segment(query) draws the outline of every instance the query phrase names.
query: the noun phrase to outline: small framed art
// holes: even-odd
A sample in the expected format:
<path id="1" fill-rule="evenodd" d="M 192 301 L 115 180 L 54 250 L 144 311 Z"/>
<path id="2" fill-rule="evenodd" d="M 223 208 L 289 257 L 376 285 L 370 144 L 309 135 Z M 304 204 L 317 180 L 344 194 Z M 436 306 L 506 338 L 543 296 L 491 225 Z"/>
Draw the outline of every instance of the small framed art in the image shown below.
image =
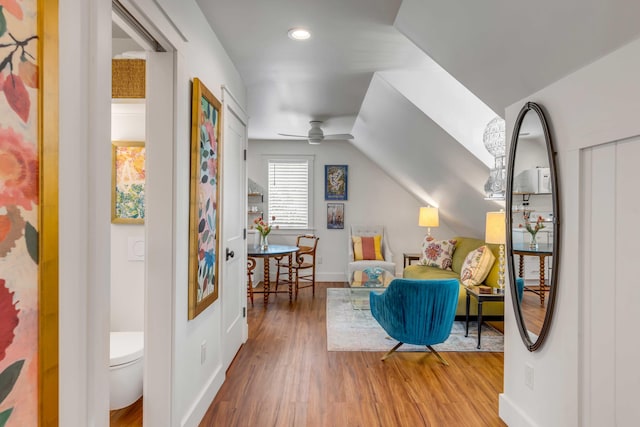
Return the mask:
<path id="1" fill-rule="evenodd" d="M 327 203 L 327 229 L 344 229 L 344 203 Z"/>
<path id="2" fill-rule="evenodd" d="M 348 165 L 325 165 L 325 200 L 347 200 L 348 191 Z"/>
<path id="3" fill-rule="evenodd" d="M 112 145 L 112 198 L 111 217 L 112 223 L 129 224 L 143 224 L 145 213 L 145 147 L 144 142 L 114 141 Z"/>

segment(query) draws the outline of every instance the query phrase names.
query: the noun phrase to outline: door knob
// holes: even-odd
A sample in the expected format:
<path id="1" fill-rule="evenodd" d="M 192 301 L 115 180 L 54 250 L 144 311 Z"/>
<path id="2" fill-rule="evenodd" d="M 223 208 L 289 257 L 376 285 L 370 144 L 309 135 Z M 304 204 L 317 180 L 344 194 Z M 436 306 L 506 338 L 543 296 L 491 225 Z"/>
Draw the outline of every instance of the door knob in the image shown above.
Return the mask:
<path id="1" fill-rule="evenodd" d="M 226 260 L 228 261 L 229 259 L 234 257 L 234 251 L 233 251 L 228 248 L 226 248 Z"/>

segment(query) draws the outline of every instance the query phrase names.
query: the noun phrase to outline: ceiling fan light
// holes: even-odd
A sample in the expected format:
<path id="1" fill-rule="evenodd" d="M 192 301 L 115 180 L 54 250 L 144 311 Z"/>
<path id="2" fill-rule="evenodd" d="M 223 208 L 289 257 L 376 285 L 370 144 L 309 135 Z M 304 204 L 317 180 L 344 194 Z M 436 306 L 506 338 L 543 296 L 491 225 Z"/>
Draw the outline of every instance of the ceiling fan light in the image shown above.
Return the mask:
<path id="1" fill-rule="evenodd" d="M 310 39 L 311 35 L 309 31 L 303 28 L 292 28 L 288 30 L 288 37 L 294 40 L 305 40 Z"/>
<path id="2" fill-rule="evenodd" d="M 318 145 L 322 142 L 322 138 L 309 138 L 308 140 L 309 144 L 314 145 Z"/>

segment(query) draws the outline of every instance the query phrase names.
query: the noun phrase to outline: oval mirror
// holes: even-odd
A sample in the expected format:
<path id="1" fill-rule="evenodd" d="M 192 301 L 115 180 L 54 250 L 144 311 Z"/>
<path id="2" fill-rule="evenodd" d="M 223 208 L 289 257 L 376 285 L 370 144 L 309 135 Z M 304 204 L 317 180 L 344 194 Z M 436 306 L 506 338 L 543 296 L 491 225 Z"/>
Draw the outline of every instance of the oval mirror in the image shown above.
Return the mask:
<path id="1" fill-rule="evenodd" d="M 555 154 L 547 122 L 543 110 L 539 105 L 529 102 L 524 105 L 516 119 L 511 142 L 507 175 L 507 218 L 507 258 L 513 304 L 521 336 L 529 351 L 534 351 L 542 345 L 550 327 L 557 290 L 557 272 L 559 249 L 558 193 L 555 163 Z"/>

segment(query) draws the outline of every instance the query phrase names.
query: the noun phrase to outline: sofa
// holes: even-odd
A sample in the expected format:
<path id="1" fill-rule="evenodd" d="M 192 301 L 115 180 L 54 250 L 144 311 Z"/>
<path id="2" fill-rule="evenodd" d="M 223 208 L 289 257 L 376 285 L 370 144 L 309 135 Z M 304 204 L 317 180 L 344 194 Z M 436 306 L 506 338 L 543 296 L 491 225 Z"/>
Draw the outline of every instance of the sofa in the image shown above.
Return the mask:
<path id="1" fill-rule="evenodd" d="M 482 240 L 466 237 L 455 237 L 451 239 L 456 241 L 455 248 L 452 257 L 452 270 L 445 270 L 435 267 L 417 264 L 411 265 L 406 267 L 403 272 L 403 277 L 410 279 L 440 279 L 455 278 L 460 279 L 460 273 L 465 259 L 470 252 L 483 245 L 488 246 L 494 255 L 495 261 L 482 285 L 498 288 L 499 264 L 499 245 L 487 244 Z M 504 314 L 504 302 L 485 302 L 483 305 L 483 318 L 502 317 Z M 456 319 L 464 318 L 466 311 L 466 293 L 464 285 L 460 282 L 460 287 L 456 312 Z M 472 297 L 470 307 L 470 315 L 477 316 L 477 302 Z M 505 287 L 507 278 L 505 273 Z M 521 288 L 523 283 L 519 283 Z M 522 292 L 519 292 L 521 298 Z"/>

